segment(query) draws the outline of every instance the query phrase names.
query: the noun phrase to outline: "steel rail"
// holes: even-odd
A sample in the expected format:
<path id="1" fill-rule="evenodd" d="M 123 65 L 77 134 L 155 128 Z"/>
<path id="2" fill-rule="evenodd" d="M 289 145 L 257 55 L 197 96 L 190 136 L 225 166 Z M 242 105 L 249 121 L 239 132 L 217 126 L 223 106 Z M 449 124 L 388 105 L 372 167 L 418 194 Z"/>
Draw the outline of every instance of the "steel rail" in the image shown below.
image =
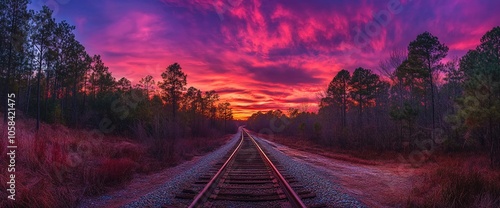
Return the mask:
<path id="1" fill-rule="evenodd" d="M 241 139 L 238 145 L 235 150 L 234 150 L 230 156 L 223 165 L 207 184 L 201 192 L 195 197 L 193 201 L 189 206 L 189 208 L 202 207 L 206 199 L 208 199 L 209 195 L 217 185 L 220 178 L 226 170 L 226 168 L 228 165 L 234 158 L 237 152 L 241 147 L 244 139 L 243 134 L 243 130 L 241 134 Z"/>
<path id="2" fill-rule="evenodd" d="M 259 152 L 266 162 L 272 169 L 274 174 L 278 177 L 279 181 L 280 184 L 285 187 L 285 193 L 287 196 L 290 202 L 293 207 L 299 207 L 303 208 L 307 207 L 302 201 L 298 194 L 293 190 L 289 184 L 281 174 L 279 171 L 267 156 L 251 135 L 245 130 L 243 130 L 249 137 L 251 140 L 256 146 Z"/>
<path id="3" fill-rule="evenodd" d="M 241 140 L 236 148 L 215 175 L 211 179 L 199 194 L 197 195 L 189 206 L 189 208 L 202 207 L 208 199 L 216 187 L 220 180 L 222 175 L 227 171 L 228 167 L 235 157 L 236 153 L 240 150 L 244 140 L 244 134 L 247 134 L 266 164 L 271 168 L 272 172 L 278 180 L 278 182 L 284 190 L 283 190 L 292 207 L 298 207 L 302 208 L 306 207 L 299 196 L 291 187 L 276 167 L 255 140 L 246 130 L 242 129 L 241 134 Z"/>

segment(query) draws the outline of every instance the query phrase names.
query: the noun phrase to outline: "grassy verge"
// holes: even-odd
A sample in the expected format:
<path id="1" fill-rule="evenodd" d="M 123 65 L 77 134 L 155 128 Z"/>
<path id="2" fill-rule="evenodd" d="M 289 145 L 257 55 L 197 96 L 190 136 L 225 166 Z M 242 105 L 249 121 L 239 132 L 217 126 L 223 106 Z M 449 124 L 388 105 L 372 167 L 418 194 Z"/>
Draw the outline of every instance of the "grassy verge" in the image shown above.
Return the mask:
<path id="1" fill-rule="evenodd" d="M 399 153 L 392 151 L 383 152 L 366 149 L 362 150 L 348 150 L 342 149 L 335 147 L 331 147 L 318 144 L 310 140 L 297 137 L 289 137 L 278 135 L 269 136 L 267 135 L 259 135 L 259 136 L 267 139 L 270 141 L 285 145 L 292 148 L 321 155 L 329 158 L 341 160 L 360 164 L 373 165 L 379 164 L 381 162 L 396 162 L 395 155 L 398 155 Z"/>
<path id="2" fill-rule="evenodd" d="M 424 181 L 418 186 L 414 188 L 411 195 L 408 200 L 407 207 L 482 207 L 486 208 L 493 207 L 500 207 L 500 170 L 493 170 L 489 168 L 489 162 L 486 155 L 477 155 L 456 154 L 452 155 L 441 155 L 436 163 L 440 164 L 426 175 Z"/>
<path id="3" fill-rule="evenodd" d="M 19 119 L 16 123 L 16 141 L 18 148 L 16 154 L 16 192 L 15 201 L 7 200 L 7 195 L 5 191 L 0 192 L 0 207 L 75 207 L 84 196 L 100 195 L 113 188 L 123 186 L 138 174 L 145 174 L 160 170 L 166 167 L 175 165 L 185 160 L 190 160 L 193 156 L 203 154 L 215 149 L 227 141 L 229 137 L 217 138 L 201 138 L 179 139 L 168 161 L 158 159 L 148 152 L 155 147 L 147 142 L 136 141 L 126 138 L 115 136 L 106 136 L 100 139 L 95 137 L 90 131 L 69 129 L 60 125 L 41 124 L 41 129 L 36 133 L 34 120 L 24 120 Z M 10 174 L 7 173 L 8 159 L 6 145 L 6 141 L 2 139 L 0 146 L 2 174 L 0 174 L 0 188 L 4 190 L 8 189 L 7 184 Z M 0 121 L 2 138 L 6 138 L 5 125 Z"/>
<path id="4" fill-rule="evenodd" d="M 413 169 L 423 173 L 424 180 L 420 183 L 417 183 L 408 197 L 406 204 L 407 207 L 482 207 L 487 208 L 500 207 L 500 170 L 494 170 L 490 169 L 488 155 L 484 153 L 476 152 L 447 154 L 439 152 L 434 152 L 431 158 L 420 166 Z M 401 162 L 396 159 L 400 153 L 391 151 L 385 152 L 378 152 L 371 150 L 343 150 L 333 147 L 320 146 L 312 141 L 298 138 L 293 138 L 276 135 L 272 137 L 264 135 L 262 136 L 269 140 L 292 148 L 317 154 L 334 159 L 361 164 L 372 165 L 382 165 L 397 162 Z"/>

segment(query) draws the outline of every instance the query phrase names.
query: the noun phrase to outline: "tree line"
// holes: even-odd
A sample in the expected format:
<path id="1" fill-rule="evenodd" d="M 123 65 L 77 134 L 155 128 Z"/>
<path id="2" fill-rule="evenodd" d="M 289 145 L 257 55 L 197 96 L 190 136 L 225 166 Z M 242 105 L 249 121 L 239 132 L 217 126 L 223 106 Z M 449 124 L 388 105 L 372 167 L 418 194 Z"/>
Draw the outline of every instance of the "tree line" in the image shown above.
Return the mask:
<path id="1" fill-rule="evenodd" d="M 138 84 L 132 85 L 131 81 L 124 77 L 117 80 L 104 63 L 100 55 L 89 55 L 82 44 L 77 40 L 73 32 L 75 27 L 65 21 L 57 22 L 53 17 L 52 11 L 46 5 L 39 11 L 27 10 L 28 0 L 2 0 L 0 7 L 0 87 L 3 113 L 7 108 L 7 94 L 13 92 L 17 94 L 17 110 L 27 116 L 36 118 L 36 129 L 40 129 L 40 122 L 57 123 L 76 128 L 99 128 L 105 125 L 110 133 L 127 135 L 134 134 L 135 138 L 166 139 L 175 143 L 175 138 L 192 137 L 199 137 L 236 131 L 236 125 L 233 121 L 230 103 L 221 101 L 218 94 L 214 91 L 203 92 L 195 87 L 187 87 L 187 77 L 179 64 L 175 63 L 167 67 L 161 75 L 161 81 L 155 81 L 152 75 L 145 75 Z M 7 119 L 5 112 L 3 120 Z"/>
<path id="2" fill-rule="evenodd" d="M 321 96 L 318 113 L 302 112 L 297 109 L 289 109 L 288 114 L 281 111 L 258 112 L 252 115 L 248 122 L 248 127 L 256 131 L 267 132 L 262 130 L 271 128 L 276 133 L 292 136 L 297 135 L 313 140 L 321 144 L 351 149 L 371 148 L 382 151 L 386 150 L 409 151 L 417 149 L 426 150 L 437 147 L 445 151 L 484 150 L 489 152 L 491 166 L 500 166 L 500 27 L 495 27 L 482 37 L 480 45 L 462 57 L 445 62 L 449 48 L 436 37 L 428 32 L 421 33 L 409 44 L 406 50 L 393 51 L 388 59 L 380 61 L 378 69 L 379 73 L 360 67 L 351 72 L 343 69 L 337 73 Z"/>

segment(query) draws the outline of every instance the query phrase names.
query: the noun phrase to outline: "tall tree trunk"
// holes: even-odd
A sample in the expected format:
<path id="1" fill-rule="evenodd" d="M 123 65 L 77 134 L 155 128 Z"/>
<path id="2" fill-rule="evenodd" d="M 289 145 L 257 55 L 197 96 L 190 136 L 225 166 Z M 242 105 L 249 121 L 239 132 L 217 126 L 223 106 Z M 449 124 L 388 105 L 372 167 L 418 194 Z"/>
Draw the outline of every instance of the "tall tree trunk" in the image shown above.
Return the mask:
<path id="1" fill-rule="evenodd" d="M 431 89 L 431 102 L 432 120 L 432 131 L 436 130 L 435 129 L 435 105 L 434 92 L 433 77 L 432 73 L 430 57 L 428 57 L 428 64 L 429 74 Z M 431 134 L 432 138 L 433 142 L 434 140 L 434 134 Z"/>
<path id="2" fill-rule="evenodd" d="M 91 85 L 92 101 L 95 101 L 95 74 L 96 73 L 92 72 L 91 79 Z"/>
<path id="3" fill-rule="evenodd" d="M 75 128 L 77 125 L 78 117 L 78 113 L 79 111 L 77 105 L 77 81 L 76 77 L 73 86 L 72 95 L 73 93 L 72 102 L 72 117 L 71 115 L 72 124 Z"/>
<path id="4" fill-rule="evenodd" d="M 87 72 L 83 73 L 85 74 L 84 79 L 84 89 L 83 100 L 82 113 L 83 115 L 86 111 L 86 105 L 87 89 Z"/>
<path id="5" fill-rule="evenodd" d="M 52 94 L 51 99 L 54 104 L 57 97 L 58 80 L 58 78 L 56 70 L 54 70 L 54 80 L 52 90 Z"/>
<path id="6" fill-rule="evenodd" d="M 10 83 L 10 78 L 12 63 L 12 50 L 13 46 L 12 45 L 12 41 L 10 41 L 9 48 L 8 62 L 6 78 L 5 87 L 5 91 L 1 97 L 6 97 L 3 99 L 4 101 L 4 123 L 7 123 L 8 114 L 7 111 L 8 107 L 8 103 L 7 94 L 9 93 Z"/>
<path id="7" fill-rule="evenodd" d="M 358 124 L 360 129 L 360 131 L 363 126 L 363 121 L 362 117 L 363 111 L 363 102 L 360 101 L 359 106 L 359 111 L 358 120 Z"/>
<path id="8" fill-rule="evenodd" d="M 50 74 L 47 68 L 46 72 L 47 76 L 46 77 L 46 92 L 44 94 L 44 99 L 45 111 L 47 114 L 48 110 L 48 101 L 50 90 L 49 86 Z"/>
<path id="9" fill-rule="evenodd" d="M 342 104 L 342 127 L 345 128 L 346 126 L 346 115 L 347 99 L 347 89 L 346 91 L 347 85 L 347 80 L 344 79 L 343 82 L 343 87 Z"/>
<path id="10" fill-rule="evenodd" d="M 398 88 L 399 94 L 399 99 L 400 109 L 402 109 L 404 108 L 403 93 L 403 86 L 402 79 L 398 77 L 398 81 L 399 89 Z M 401 120 L 400 123 L 400 136 L 399 143 L 401 148 L 403 148 L 403 142 L 402 144 L 403 136 L 403 120 Z"/>
<path id="11" fill-rule="evenodd" d="M 28 76 L 28 89 L 27 94 L 26 109 L 26 114 L 29 114 L 29 108 L 31 97 L 31 88 L 32 90 L 31 81 L 31 76 L 32 75 Z"/>
<path id="12" fill-rule="evenodd" d="M 226 125 L 227 117 L 227 108 L 225 108 L 224 111 L 224 133 L 228 132 L 227 131 Z"/>
<path id="13" fill-rule="evenodd" d="M 495 151 L 495 146 L 493 136 L 493 125 L 492 118 L 490 115 L 488 119 L 489 129 L 489 138 L 491 147 L 490 150 L 490 165 L 492 169 L 494 168 L 495 158 L 496 157 L 494 153 Z"/>
<path id="14" fill-rule="evenodd" d="M 170 147 L 169 154 L 173 155 L 174 153 L 175 148 L 174 148 L 176 141 L 178 132 L 177 129 L 177 121 L 176 112 L 177 98 L 175 94 L 175 90 L 173 89 L 171 90 L 172 98 L 172 110 L 173 122 L 171 122 L 172 124 L 173 135 L 171 139 L 172 143 L 171 141 Z"/>
<path id="15" fill-rule="evenodd" d="M 37 112 L 36 121 L 37 119 L 36 125 L 36 129 L 38 132 L 40 125 L 40 105 L 41 87 L 41 80 L 42 64 L 44 48 L 43 45 L 44 36 L 42 35 L 40 43 L 40 47 L 39 62 L 39 66 L 37 76 L 37 87 L 38 85 L 37 92 Z"/>
<path id="16" fill-rule="evenodd" d="M 38 85 L 37 92 L 37 113 L 36 120 L 37 120 L 36 124 L 36 128 L 37 132 L 39 130 L 40 122 L 40 105 L 41 83 L 40 85 L 41 79 L 42 63 L 41 58 L 42 60 L 42 56 L 40 55 L 39 65 L 39 69 L 37 75 L 37 87 Z"/>

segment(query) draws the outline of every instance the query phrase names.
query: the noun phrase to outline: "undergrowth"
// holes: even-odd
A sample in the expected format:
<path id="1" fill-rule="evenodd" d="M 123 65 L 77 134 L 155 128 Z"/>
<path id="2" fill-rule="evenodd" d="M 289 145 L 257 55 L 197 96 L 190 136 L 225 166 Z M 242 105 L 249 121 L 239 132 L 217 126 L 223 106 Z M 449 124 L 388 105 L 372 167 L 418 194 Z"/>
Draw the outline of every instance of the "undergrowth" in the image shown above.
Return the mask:
<path id="1" fill-rule="evenodd" d="M 446 161 L 440 161 L 442 165 L 429 173 L 422 184 L 414 189 L 408 200 L 407 207 L 480 207 L 487 208 L 500 207 L 500 171 L 489 169 L 487 157 L 477 157 L 472 158 L 461 158 L 449 159 Z"/>
<path id="2" fill-rule="evenodd" d="M 56 125 L 41 124 L 40 130 L 36 133 L 34 119 L 16 121 L 16 141 L 18 148 L 16 154 L 16 170 L 15 174 L 16 186 L 15 201 L 7 200 L 7 183 L 10 175 L 5 167 L 0 175 L 0 188 L 5 191 L 0 192 L 0 207 L 76 207 L 83 198 L 102 194 L 110 190 L 115 189 L 130 182 L 136 174 L 145 174 L 160 170 L 166 167 L 175 165 L 184 160 L 189 160 L 195 155 L 211 151 L 226 141 L 220 138 L 214 139 L 200 138 L 180 139 L 174 148 L 160 147 L 176 150 L 172 153 L 164 152 L 169 158 L 165 160 L 160 160 L 149 153 L 158 146 L 142 141 L 129 139 L 118 136 L 105 136 L 99 139 L 89 131 L 70 129 L 61 125 Z M 0 168 L 8 166 L 7 145 L 4 140 L 0 140 L 0 151 L 1 155 Z M 5 128 L 1 128 L 0 135 L 5 138 Z M 166 146 L 169 142 L 161 142 Z M 4 126 L 1 120 L 0 126 Z"/>

